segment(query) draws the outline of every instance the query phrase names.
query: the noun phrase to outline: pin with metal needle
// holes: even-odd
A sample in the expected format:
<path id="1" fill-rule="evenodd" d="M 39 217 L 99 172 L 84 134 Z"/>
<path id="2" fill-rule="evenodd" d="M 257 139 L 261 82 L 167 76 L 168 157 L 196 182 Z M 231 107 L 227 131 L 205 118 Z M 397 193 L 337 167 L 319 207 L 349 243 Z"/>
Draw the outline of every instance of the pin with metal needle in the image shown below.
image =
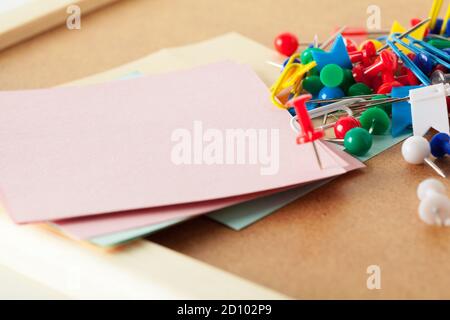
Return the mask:
<path id="1" fill-rule="evenodd" d="M 296 140 L 297 144 L 301 144 L 312 143 L 313 148 L 316 159 L 320 169 L 323 169 L 322 161 L 321 160 L 315 142 L 320 139 L 324 138 L 324 130 L 320 128 L 315 129 L 312 122 L 306 107 L 306 102 L 310 100 L 312 96 L 308 94 L 304 94 L 288 102 L 288 107 L 294 107 L 297 116 L 297 120 L 300 128 L 300 131 L 298 135 Z"/>
<path id="2" fill-rule="evenodd" d="M 402 39 L 407 36 L 409 35 L 427 23 L 431 21 L 431 18 L 427 18 L 411 28 L 406 31 L 398 36 L 398 39 Z M 377 52 L 378 53 L 379 53 L 389 47 L 388 43 L 387 45 L 386 43 L 385 45 L 378 49 Z"/>
<path id="3" fill-rule="evenodd" d="M 420 164 L 425 163 L 431 167 L 434 171 L 442 177 L 446 178 L 445 173 L 429 158 L 431 154 L 431 148 L 429 143 L 424 137 L 420 136 L 413 136 L 404 141 L 402 148 L 402 154 L 405 161 L 411 164 Z"/>

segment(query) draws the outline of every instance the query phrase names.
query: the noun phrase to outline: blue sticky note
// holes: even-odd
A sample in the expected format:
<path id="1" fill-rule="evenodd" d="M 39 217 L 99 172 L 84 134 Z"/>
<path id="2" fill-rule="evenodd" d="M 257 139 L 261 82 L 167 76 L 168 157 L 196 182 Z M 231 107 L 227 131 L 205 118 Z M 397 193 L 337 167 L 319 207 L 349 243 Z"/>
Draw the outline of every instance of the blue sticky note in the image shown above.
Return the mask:
<path id="1" fill-rule="evenodd" d="M 338 35 L 334 43 L 332 48 L 329 52 L 313 51 L 312 53 L 314 61 L 317 63 L 317 67 L 319 71 L 325 66 L 329 64 L 336 64 L 344 68 L 348 69 L 352 69 L 352 64 L 342 35 Z"/>
<path id="2" fill-rule="evenodd" d="M 412 126 L 411 106 L 409 102 L 405 101 L 406 102 L 398 102 L 392 104 L 392 124 L 391 131 L 392 137 L 397 137 L 410 127 Z M 409 91 L 421 87 L 419 86 L 405 86 L 403 87 L 395 87 L 392 89 L 391 96 L 395 98 L 401 98 L 409 96 Z"/>

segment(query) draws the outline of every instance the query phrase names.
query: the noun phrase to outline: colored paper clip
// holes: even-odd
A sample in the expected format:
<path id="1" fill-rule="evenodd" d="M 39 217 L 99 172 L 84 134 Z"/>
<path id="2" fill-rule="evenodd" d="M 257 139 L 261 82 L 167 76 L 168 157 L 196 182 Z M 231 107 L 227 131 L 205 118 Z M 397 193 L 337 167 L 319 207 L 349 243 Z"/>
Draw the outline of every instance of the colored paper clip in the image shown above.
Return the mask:
<path id="1" fill-rule="evenodd" d="M 393 51 L 404 63 L 415 75 L 425 86 L 431 85 L 431 82 L 429 78 L 415 65 L 413 61 L 410 60 L 408 56 L 401 51 L 393 42 L 392 40 L 387 40 L 387 44 Z"/>
<path id="2" fill-rule="evenodd" d="M 290 57 L 288 62 L 282 72 L 280 76 L 271 88 L 271 99 L 274 105 L 282 109 L 287 109 L 287 107 L 278 99 L 278 95 L 283 91 L 291 87 L 291 94 L 292 92 L 295 98 L 301 91 L 301 82 L 305 74 L 318 65 L 313 61 L 305 65 L 295 62 L 296 57 L 298 59 L 300 55 L 297 54 Z"/>
<path id="3" fill-rule="evenodd" d="M 353 111 L 349 106 L 353 105 L 353 104 L 365 101 L 365 99 L 361 98 L 352 98 L 333 103 L 328 105 L 311 110 L 308 113 L 311 119 L 314 119 L 322 116 L 326 116 L 331 113 L 339 111 L 343 111 L 347 113 L 348 116 L 353 116 Z M 297 115 L 292 117 L 290 121 L 291 128 L 298 133 L 299 131 L 297 119 L 298 119 Z M 325 124 L 318 128 L 324 130 L 333 127 L 335 123 L 331 123 L 329 124 Z"/>
<path id="4" fill-rule="evenodd" d="M 410 42 L 412 44 L 421 46 L 423 49 L 429 53 L 432 53 L 433 55 L 445 60 L 450 61 L 450 55 L 446 52 L 431 45 L 424 41 L 418 40 L 413 38 L 407 37 Z M 446 67 L 448 68 L 447 64 Z"/>
<path id="5" fill-rule="evenodd" d="M 395 36 L 393 36 L 392 39 L 393 42 L 398 43 L 407 48 L 411 51 L 416 54 L 422 53 L 426 53 L 430 58 L 436 62 L 445 66 L 446 68 L 450 68 L 450 63 L 440 58 L 442 57 L 439 56 L 445 56 L 448 60 L 450 57 L 448 54 L 443 51 L 441 52 L 443 53 L 438 56 L 436 54 L 436 50 L 440 51 L 442 50 L 437 49 L 423 41 L 422 41 L 407 37 L 410 42 L 409 44 L 399 39 Z M 433 49 L 433 50 L 428 51 L 426 47 Z M 421 48 L 417 47 L 417 45 L 421 46 Z"/>

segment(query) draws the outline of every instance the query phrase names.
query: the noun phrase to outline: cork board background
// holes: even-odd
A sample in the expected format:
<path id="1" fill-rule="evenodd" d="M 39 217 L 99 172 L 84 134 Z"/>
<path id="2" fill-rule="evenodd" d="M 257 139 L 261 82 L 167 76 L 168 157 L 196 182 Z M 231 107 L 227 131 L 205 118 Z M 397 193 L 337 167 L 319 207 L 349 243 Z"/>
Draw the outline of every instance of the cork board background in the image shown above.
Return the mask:
<path id="1" fill-rule="evenodd" d="M 241 232 L 235 232 L 205 218 L 196 219 L 149 237 L 150 240 L 296 298 L 450 298 L 450 229 L 429 228 L 417 218 L 418 202 L 415 191 L 420 181 L 435 174 L 427 166 L 412 167 L 403 161 L 398 146 L 369 161 L 367 169 L 341 177 Z M 323 40 L 336 25 L 365 26 L 367 5 L 380 5 L 383 28 L 389 28 L 392 21 L 397 19 L 406 26 L 410 18 L 427 16 L 432 1 L 416 0 L 367 0 L 342 1 L 320 0 L 313 1 L 291 0 L 272 1 L 268 0 L 123 0 L 82 18 L 82 30 L 70 31 L 62 26 L 4 51 L 0 52 L 0 89 L 18 89 L 54 86 L 106 70 L 141 57 L 165 47 L 183 45 L 202 40 L 234 30 L 271 48 L 275 34 L 286 30 L 297 33 L 301 40 L 308 41 L 317 33 Z M 368 290 L 366 286 L 368 265 L 379 265 L 381 269 L 381 290 Z M 440 165 L 450 174 L 449 162 L 445 159 Z"/>

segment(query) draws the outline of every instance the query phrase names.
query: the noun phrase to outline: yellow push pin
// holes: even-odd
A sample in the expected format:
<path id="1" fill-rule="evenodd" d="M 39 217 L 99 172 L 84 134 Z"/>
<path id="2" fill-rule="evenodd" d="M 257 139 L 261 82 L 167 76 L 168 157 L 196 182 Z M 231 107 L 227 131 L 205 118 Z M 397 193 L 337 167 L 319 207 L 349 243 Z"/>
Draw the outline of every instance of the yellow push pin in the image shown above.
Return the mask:
<path id="1" fill-rule="evenodd" d="M 449 6 L 447 8 L 446 14 L 444 19 L 440 33 L 440 35 L 444 35 L 446 33 L 448 26 L 448 21 L 450 18 L 450 3 Z"/>
<path id="2" fill-rule="evenodd" d="M 444 0 L 434 0 L 429 15 L 430 19 L 431 17 L 430 25 L 430 29 L 433 30 L 436 26 L 437 20 L 442 7 L 443 1 Z"/>

